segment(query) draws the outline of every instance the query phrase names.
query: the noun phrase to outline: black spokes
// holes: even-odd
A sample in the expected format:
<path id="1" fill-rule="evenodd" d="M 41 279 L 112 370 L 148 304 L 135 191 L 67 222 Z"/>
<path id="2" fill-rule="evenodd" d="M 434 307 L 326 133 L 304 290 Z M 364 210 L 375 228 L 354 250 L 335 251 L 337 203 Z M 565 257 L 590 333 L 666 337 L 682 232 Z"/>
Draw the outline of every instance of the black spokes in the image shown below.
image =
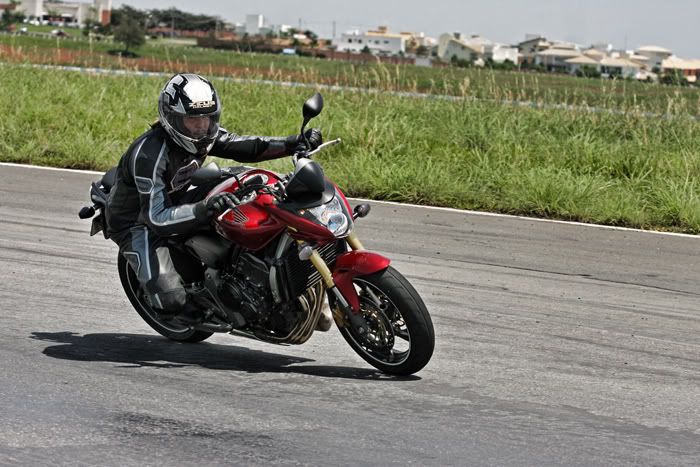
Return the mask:
<path id="1" fill-rule="evenodd" d="M 400 311 L 380 289 L 374 285 L 357 278 L 355 282 L 360 299 L 360 307 L 363 318 L 369 327 L 366 333 L 360 335 L 352 330 L 352 337 L 369 356 L 382 362 L 392 364 L 398 364 L 406 359 L 410 350 L 410 334 Z"/>

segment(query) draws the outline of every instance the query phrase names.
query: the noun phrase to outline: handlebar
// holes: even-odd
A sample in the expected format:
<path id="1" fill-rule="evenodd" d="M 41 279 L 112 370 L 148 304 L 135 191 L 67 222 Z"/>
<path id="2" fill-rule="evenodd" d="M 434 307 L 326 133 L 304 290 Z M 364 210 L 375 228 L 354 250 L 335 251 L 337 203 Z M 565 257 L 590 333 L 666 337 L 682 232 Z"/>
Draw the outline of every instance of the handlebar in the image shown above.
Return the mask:
<path id="1" fill-rule="evenodd" d="M 293 155 L 293 161 L 296 163 L 300 154 L 308 158 L 322 150 L 324 148 L 342 143 L 342 138 L 337 138 L 337 139 L 329 141 L 320 145 L 314 150 L 307 152 L 298 152 Z M 238 183 L 243 187 L 235 193 L 237 194 L 243 192 L 247 194 L 248 192 L 262 188 L 267 186 L 267 185 L 255 183 L 249 183 L 255 179 L 255 176 L 247 183 Z M 217 221 L 221 221 L 232 209 L 228 209 L 217 217 Z"/>
<path id="2" fill-rule="evenodd" d="M 336 145 L 342 143 L 342 139 L 337 137 L 337 139 L 329 141 L 320 145 L 315 149 L 311 151 L 307 152 L 298 152 L 293 155 L 293 161 L 295 165 L 300 155 L 304 157 L 309 158 L 323 149 L 330 146 Z"/>
<path id="3" fill-rule="evenodd" d="M 337 139 L 329 141 L 320 145 L 315 149 L 314 150 L 307 153 L 307 157 L 312 155 L 329 146 L 331 146 L 339 144 L 342 142 L 341 138 L 337 138 Z"/>

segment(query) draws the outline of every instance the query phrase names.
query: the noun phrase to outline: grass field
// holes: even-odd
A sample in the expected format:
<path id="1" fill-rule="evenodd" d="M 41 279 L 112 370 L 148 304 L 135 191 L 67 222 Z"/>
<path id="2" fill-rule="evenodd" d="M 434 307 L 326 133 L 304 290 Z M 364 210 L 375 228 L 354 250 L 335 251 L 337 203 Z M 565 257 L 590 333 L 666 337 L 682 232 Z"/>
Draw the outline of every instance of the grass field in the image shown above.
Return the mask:
<path id="1" fill-rule="evenodd" d="M 6 35 L 0 36 L 0 61 L 63 64 L 92 67 L 120 68 L 175 72 L 186 70 L 212 75 L 331 84 L 394 91 L 406 91 L 466 97 L 497 101 L 526 101 L 538 105 L 557 105 L 561 104 L 629 112 L 680 115 L 700 115 L 700 88 L 685 88 L 616 80 L 586 79 L 560 75 L 518 72 L 493 71 L 486 69 L 432 68 L 369 64 L 357 64 L 319 59 L 266 55 L 167 45 L 160 41 L 150 41 L 139 50 L 141 59 L 122 59 L 105 53 L 120 46 L 111 42 L 80 40 L 66 40 Z"/>
<path id="2" fill-rule="evenodd" d="M 328 175 L 353 196 L 637 227 L 700 233 L 700 142 L 699 123 L 683 117 L 658 119 L 635 116 L 512 107 L 485 102 L 431 100 L 352 92 L 324 92 L 327 107 L 315 124 L 323 129 L 326 139 L 342 137 L 345 143 L 325 152 L 319 157 Z M 163 82 L 158 78 L 99 76 L 0 65 L 0 82 L 13 84 L 0 88 L 0 106 L 5 110 L 0 125 L 0 160 L 62 167 L 105 169 L 113 165 L 132 140 L 141 133 L 156 116 L 156 99 Z M 300 123 L 300 108 L 310 90 L 216 81 L 224 103 L 223 127 L 241 134 L 287 135 L 293 133 Z M 289 170 L 289 160 L 278 160 L 270 165 L 277 170 Z"/>

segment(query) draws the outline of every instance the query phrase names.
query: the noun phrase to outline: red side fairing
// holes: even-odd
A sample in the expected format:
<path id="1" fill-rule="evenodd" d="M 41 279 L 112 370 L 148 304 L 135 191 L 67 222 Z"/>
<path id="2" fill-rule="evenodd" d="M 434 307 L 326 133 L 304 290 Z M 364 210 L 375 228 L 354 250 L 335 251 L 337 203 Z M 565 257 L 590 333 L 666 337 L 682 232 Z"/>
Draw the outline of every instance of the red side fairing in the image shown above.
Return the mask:
<path id="1" fill-rule="evenodd" d="M 266 208 L 267 204 L 272 204 L 274 198 L 270 195 L 258 195 L 255 200 L 244 204 L 229 212 L 219 221 L 215 221 L 215 228 L 224 237 L 245 248 L 255 251 L 262 249 L 279 234 L 285 229 L 285 224 L 281 222 L 270 214 Z M 279 179 L 277 174 L 266 170 L 258 169 L 252 169 L 239 175 L 239 179 L 243 181 L 257 175 L 267 176 L 267 184 L 274 185 Z M 238 188 L 238 183 L 235 178 L 230 178 L 215 187 L 208 196 L 223 192 L 235 192 Z"/>
<path id="2" fill-rule="evenodd" d="M 290 227 L 289 235 L 296 240 L 301 240 L 323 244 L 332 241 L 336 240 L 335 236 L 327 229 L 294 213 L 278 207 L 270 202 L 265 207 L 270 214 Z"/>

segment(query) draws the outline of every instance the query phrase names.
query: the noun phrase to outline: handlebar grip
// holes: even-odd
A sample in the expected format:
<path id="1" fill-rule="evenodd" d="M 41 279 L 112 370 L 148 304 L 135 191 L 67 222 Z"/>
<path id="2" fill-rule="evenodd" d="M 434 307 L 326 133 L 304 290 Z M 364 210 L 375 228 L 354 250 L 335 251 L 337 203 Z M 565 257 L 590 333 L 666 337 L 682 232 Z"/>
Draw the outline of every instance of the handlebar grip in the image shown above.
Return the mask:
<path id="1" fill-rule="evenodd" d="M 87 219 L 92 217 L 95 215 L 96 211 L 94 206 L 90 206 L 90 207 L 86 206 L 81 209 L 78 214 L 80 219 Z"/>
<path id="2" fill-rule="evenodd" d="M 243 184 L 246 187 L 250 186 L 259 185 L 263 183 L 264 182 L 264 178 L 259 174 L 256 175 L 246 180 Z"/>

